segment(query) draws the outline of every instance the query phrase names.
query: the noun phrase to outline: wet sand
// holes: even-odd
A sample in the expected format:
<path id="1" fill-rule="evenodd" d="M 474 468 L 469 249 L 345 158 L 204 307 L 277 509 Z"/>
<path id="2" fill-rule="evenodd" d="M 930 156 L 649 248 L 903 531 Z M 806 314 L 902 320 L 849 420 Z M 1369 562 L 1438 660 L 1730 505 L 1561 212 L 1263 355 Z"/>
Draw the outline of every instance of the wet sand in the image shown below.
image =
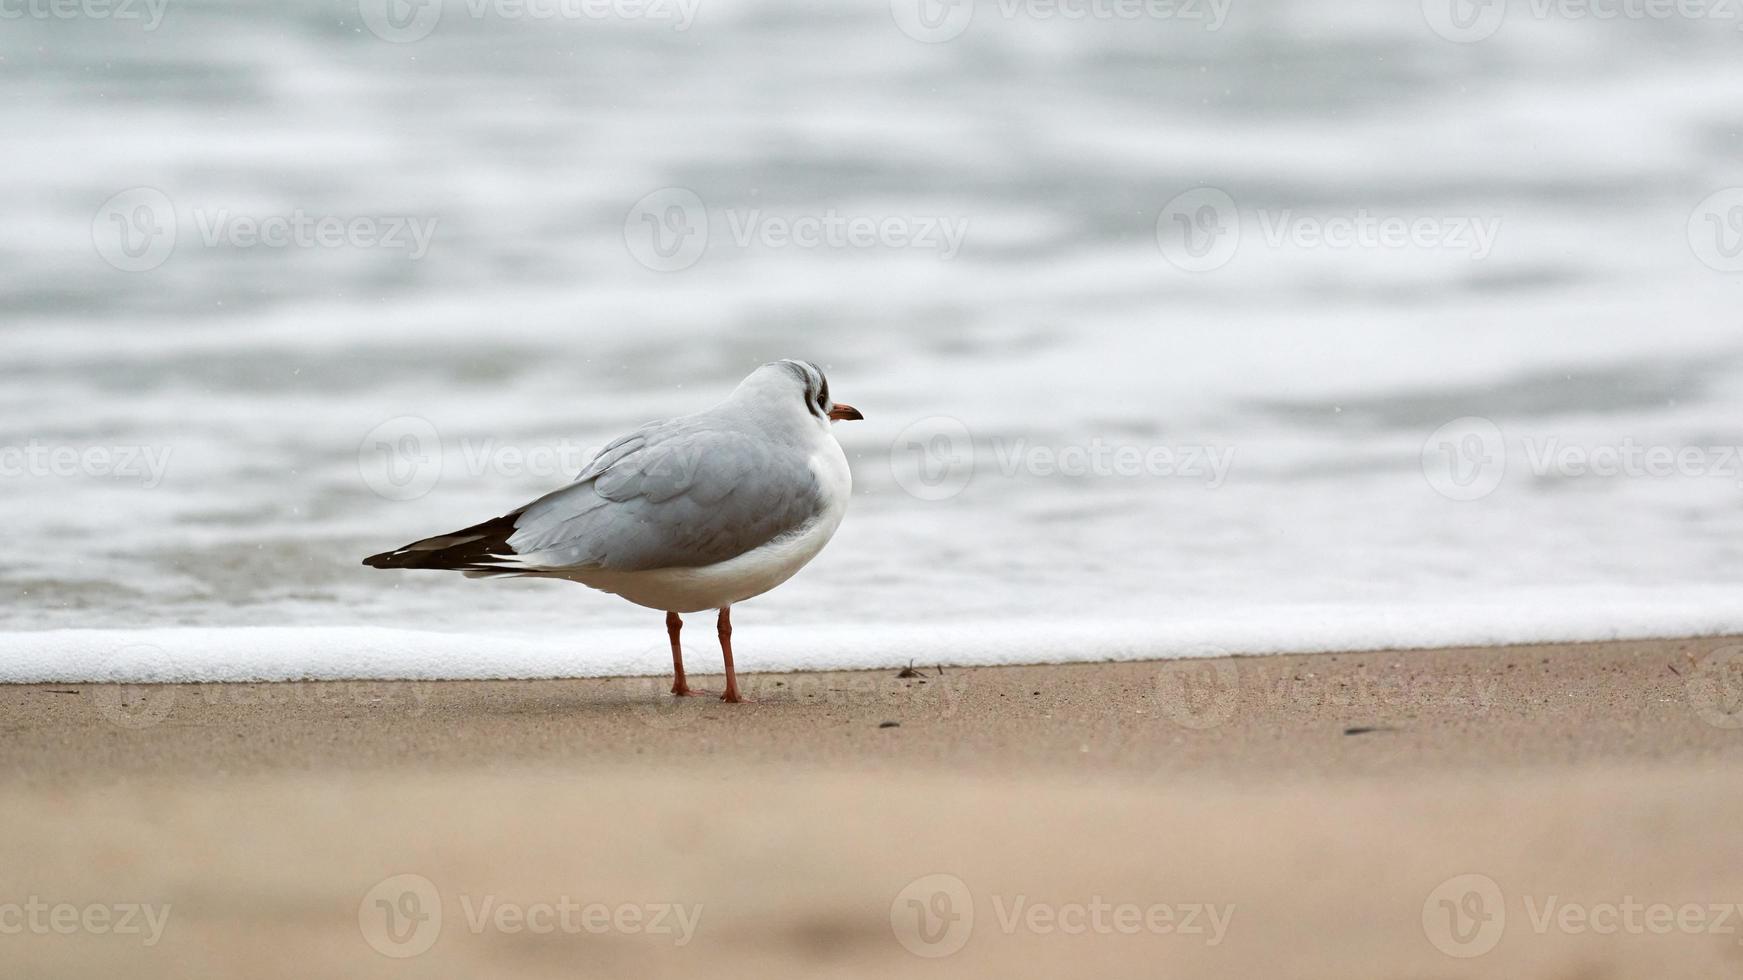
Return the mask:
<path id="1" fill-rule="evenodd" d="M 752 706 L 665 698 L 659 679 L 114 687 L 0 686 L 0 961 L 29 977 L 820 976 L 1707 977 L 1743 973 L 1743 643 L 1701 640 L 957 670 L 748 676 Z"/>

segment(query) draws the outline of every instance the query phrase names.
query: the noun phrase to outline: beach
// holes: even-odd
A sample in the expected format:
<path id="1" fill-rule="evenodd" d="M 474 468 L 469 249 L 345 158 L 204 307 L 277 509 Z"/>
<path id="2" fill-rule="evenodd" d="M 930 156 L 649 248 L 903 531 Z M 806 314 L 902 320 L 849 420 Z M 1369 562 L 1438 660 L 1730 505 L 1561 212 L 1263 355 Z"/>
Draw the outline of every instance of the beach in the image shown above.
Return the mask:
<path id="1" fill-rule="evenodd" d="M 0 526 L 0 979 L 374 977 L 1255 977 L 1579 980 L 1743 976 L 1743 349 L 1735 316 L 1743 265 L 1743 152 L 1736 17 L 1716 5 L 1025 0 L 865 3 L 516 0 L 0 0 L 1 117 L 20 161 L 0 199 Z M 669 697 L 667 609 L 685 609 L 689 680 L 721 690 L 720 609 L 729 608 L 744 705 Z M 781 359 L 807 361 L 802 392 L 737 386 Z M 712 596 L 649 596 L 623 582 L 738 581 Z"/>
<path id="2" fill-rule="evenodd" d="M 1743 648 L 1735 638 L 1705 639 L 958 669 L 917 659 L 909 678 L 894 671 L 740 675 L 753 705 L 665 697 L 660 678 L 477 682 L 349 682 L 151 686 L 11 685 L 0 687 L 1 956 L 20 976 L 711 976 L 1712 977 L 1743 969 L 1743 845 L 1733 831 L 1743 799 Z"/>

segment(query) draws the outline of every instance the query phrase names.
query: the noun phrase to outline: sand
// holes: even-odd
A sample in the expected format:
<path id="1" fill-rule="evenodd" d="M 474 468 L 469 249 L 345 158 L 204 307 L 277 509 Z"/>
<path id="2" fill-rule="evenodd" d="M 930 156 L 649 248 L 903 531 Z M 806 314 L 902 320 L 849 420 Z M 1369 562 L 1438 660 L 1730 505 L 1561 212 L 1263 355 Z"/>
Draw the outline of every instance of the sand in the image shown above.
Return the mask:
<path id="1" fill-rule="evenodd" d="M 749 706 L 667 698 L 654 678 L 520 682 L 264 684 L 130 688 L 45 685 L 0 687 L 0 974 L 36 977 L 927 976 L 1436 977 L 1717 977 L 1743 972 L 1743 641 L 1698 640 L 960 670 L 748 676 Z"/>

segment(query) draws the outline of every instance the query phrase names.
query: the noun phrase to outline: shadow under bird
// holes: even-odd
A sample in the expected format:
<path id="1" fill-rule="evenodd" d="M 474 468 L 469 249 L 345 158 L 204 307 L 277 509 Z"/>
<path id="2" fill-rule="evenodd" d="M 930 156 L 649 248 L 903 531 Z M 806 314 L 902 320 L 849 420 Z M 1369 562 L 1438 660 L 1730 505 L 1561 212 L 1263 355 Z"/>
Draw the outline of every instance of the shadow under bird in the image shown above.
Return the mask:
<path id="1" fill-rule="evenodd" d="M 853 406 L 832 401 L 824 372 L 809 361 L 783 360 L 759 366 L 718 406 L 696 414 L 650 422 L 606 446 L 570 484 L 497 518 L 365 558 L 370 567 L 457 570 L 470 577 L 531 576 L 572 580 L 665 613 L 675 670 L 672 695 L 701 695 L 686 684 L 680 644 L 681 614 L 716 608 L 726 681 L 722 701 L 740 702 L 732 657 L 730 607 L 784 583 L 821 551 L 843 520 L 852 487 L 847 459 L 831 428 L 832 422 L 864 418 Z"/>

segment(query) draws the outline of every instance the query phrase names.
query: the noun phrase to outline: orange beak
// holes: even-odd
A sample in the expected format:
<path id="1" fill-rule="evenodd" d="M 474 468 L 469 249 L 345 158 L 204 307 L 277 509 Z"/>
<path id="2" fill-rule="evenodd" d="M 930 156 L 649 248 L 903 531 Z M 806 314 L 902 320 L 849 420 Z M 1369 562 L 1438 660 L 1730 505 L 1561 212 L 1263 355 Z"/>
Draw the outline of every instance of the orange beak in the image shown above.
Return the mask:
<path id="1" fill-rule="evenodd" d="M 828 413 L 828 418 L 833 421 L 847 421 L 862 420 L 865 418 L 860 411 L 852 406 L 844 403 L 835 403 Z"/>

